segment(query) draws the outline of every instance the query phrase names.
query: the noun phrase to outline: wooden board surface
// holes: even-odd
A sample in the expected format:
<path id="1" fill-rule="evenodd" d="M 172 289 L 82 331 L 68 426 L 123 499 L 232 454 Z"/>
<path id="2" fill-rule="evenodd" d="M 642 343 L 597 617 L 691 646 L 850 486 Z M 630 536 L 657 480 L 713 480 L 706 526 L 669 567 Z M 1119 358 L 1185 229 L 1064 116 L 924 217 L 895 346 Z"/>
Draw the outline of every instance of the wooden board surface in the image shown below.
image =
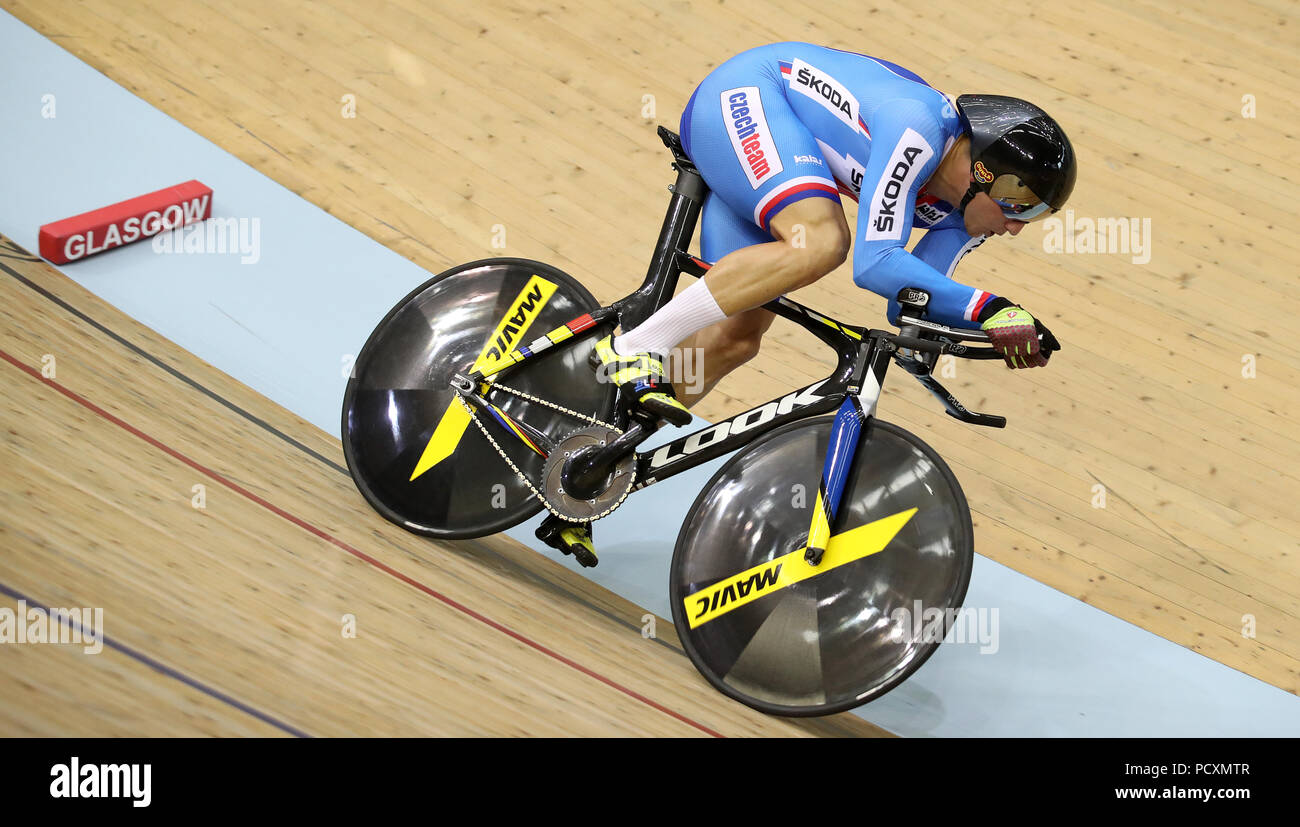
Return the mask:
<path id="1" fill-rule="evenodd" d="M 309 734 L 314 735 L 882 735 L 880 730 L 849 714 L 805 722 L 766 717 L 716 694 L 685 659 L 669 619 L 654 618 L 655 639 L 642 637 L 647 612 L 505 537 L 448 544 L 433 543 L 387 523 L 367 506 L 342 468 L 341 449 L 332 438 L 118 312 L 51 268 L 0 239 L 0 364 L 8 390 L 0 404 L 0 457 L 8 482 L 0 492 L 0 584 L 17 595 L 0 596 L 0 606 L 93 607 L 103 609 L 104 650 L 93 655 L 74 645 L 0 645 L 0 733 L 55 735 Z M 348 616 L 355 620 L 355 637 L 344 635 Z"/>
<path id="2" fill-rule="evenodd" d="M 765 42 L 796 38 L 878 55 L 912 68 L 944 91 L 1012 93 L 1039 102 L 1068 127 L 1082 166 L 1071 208 L 1076 218 L 1149 220 L 1150 259 L 1126 252 L 1069 255 L 1045 250 L 1043 225 L 985 244 L 959 267 L 957 278 L 1019 301 L 1048 322 L 1066 347 L 1047 370 L 1012 374 L 992 365 L 958 365 L 946 383 L 970 408 L 1008 415 L 1006 431 L 975 430 L 947 418 L 926 393 L 896 375 L 881 401 L 880 414 L 920 434 L 949 460 L 972 502 L 978 552 L 1152 632 L 1290 692 L 1300 691 L 1300 474 L 1292 413 L 1300 399 L 1300 350 L 1291 337 L 1300 310 L 1297 157 L 1293 100 L 1300 87 L 1300 28 L 1289 3 L 1094 0 L 1076 5 L 936 2 L 921 8 L 830 1 L 813 8 L 768 2 L 417 3 L 88 0 L 76 16 L 35 0 L 0 0 L 0 5 L 125 87 L 277 181 L 434 273 L 461 261 L 501 254 L 544 259 L 579 277 L 602 301 L 614 300 L 639 284 L 666 202 L 671 174 L 654 125 L 675 126 L 681 107 L 706 71 L 739 50 Z M 805 334 L 779 321 L 759 357 L 727 379 L 697 410 L 709 418 L 735 413 L 811 381 L 830 363 Z M 854 287 L 844 267 L 795 297 L 846 321 L 883 325 L 883 300 Z"/>

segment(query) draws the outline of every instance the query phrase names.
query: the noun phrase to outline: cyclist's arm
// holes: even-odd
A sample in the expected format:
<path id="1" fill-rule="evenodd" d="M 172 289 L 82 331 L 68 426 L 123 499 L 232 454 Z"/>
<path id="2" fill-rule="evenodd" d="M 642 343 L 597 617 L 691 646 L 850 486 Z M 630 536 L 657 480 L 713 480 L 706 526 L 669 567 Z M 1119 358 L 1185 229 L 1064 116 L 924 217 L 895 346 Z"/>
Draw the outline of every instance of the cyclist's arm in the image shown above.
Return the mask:
<path id="1" fill-rule="evenodd" d="M 934 265 L 943 263 L 943 248 L 958 241 L 957 234 L 944 235 L 932 242 L 925 259 L 904 249 L 911 234 L 917 191 L 936 170 L 942 157 L 942 132 L 934 116 L 922 102 L 900 99 L 884 104 L 873 114 L 871 155 L 864 171 L 853 265 L 855 283 L 889 299 L 889 317 L 892 323 L 897 313 L 896 297 L 901 287 L 922 287 L 932 295 L 928 317 L 942 324 L 964 328 L 978 327 L 978 313 L 994 295 L 956 282 Z M 960 248 L 974 241 L 969 236 L 947 254 L 951 264 L 965 252 Z"/>
<path id="2" fill-rule="evenodd" d="M 972 236 L 966 232 L 964 220 L 960 212 L 954 211 L 928 230 L 911 250 L 912 255 L 928 265 L 951 281 L 957 265 L 966 255 L 987 240 L 985 236 Z M 896 297 L 890 297 L 889 319 L 893 320 L 898 310 Z"/>

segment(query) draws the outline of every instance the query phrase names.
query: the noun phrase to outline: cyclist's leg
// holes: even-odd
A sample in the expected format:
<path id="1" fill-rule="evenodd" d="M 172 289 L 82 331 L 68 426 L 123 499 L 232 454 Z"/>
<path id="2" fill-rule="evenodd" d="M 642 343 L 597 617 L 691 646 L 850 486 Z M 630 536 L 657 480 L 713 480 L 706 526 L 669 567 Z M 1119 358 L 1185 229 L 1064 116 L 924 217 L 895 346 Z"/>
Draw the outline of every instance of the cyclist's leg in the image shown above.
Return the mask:
<path id="1" fill-rule="evenodd" d="M 808 286 L 844 262 L 850 245 L 850 235 L 840 202 L 821 198 L 811 198 L 788 205 L 770 220 L 770 231 L 776 240 L 736 250 L 717 262 L 704 278 L 722 310 L 730 315 L 758 307 L 786 293 Z"/>
<path id="2" fill-rule="evenodd" d="M 760 306 L 788 292 L 810 284 L 840 264 L 844 257 L 837 246 L 840 231 L 835 224 L 845 221 L 839 203 L 817 198 L 791 204 L 771 221 L 771 231 L 779 240 L 739 248 L 721 258 L 705 277 L 706 281 L 722 270 L 722 296 L 717 299 L 722 308 L 732 301 L 741 309 L 721 321 L 703 328 L 678 345 L 679 354 L 692 353 L 692 358 L 682 363 L 694 366 L 696 374 L 675 385 L 678 399 L 688 406 L 695 404 L 725 376 L 757 354 L 762 337 L 775 317 Z M 823 245 L 821 251 L 806 252 L 816 246 L 809 239 L 825 236 L 831 243 Z M 808 243 L 808 247 L 798 247 L 799 235 Z"/>
<path id="3" fill-rule="evenodd" d="M 683 340 L 672 357 L 676 360 L 672 374 L 677 398 L 689 407 L 708 394 L 721 379 L 757 354 L 762 337 L 775 318 L 771 313 L 761 308 L 755 308 L 729 317 L 697 332 Z M 740 216 L 711 191 L 704 202 L 701 220 L 701 254 L 707 261 L 718 261 L 736 250 L 772 241 L 772 236 L 745 217 Z"/>
<path id="4" fill-rule="evenodd" d="M 647 350 L 667 352 L 691 334 L 816 280 L 843 262 L 851 240 L 835 184 L 813 136 L 795 116 L 786 99 L 779 71 L 761 60 L 730 60 L 702 82 L 683 116 L 683 139 L 714 196 L 736 214 L 749 220 L 754 231 L 744 245 L 722 256 L 702 282 L 693 284 L 634 331 L 625 332 L 615 344 L 620 353 Z"/>
<path id="5" fill-rule="evenodd" d="M 775 315 L 759 306 L 729 317 L 692 334 L 678 347 L 674 357 L 682 360 L 683 367 L 673 371 L 676 398 L 689 408 L 709 393 L 721 379 L 757 355 L 763 336 L 774 320 Z"/>

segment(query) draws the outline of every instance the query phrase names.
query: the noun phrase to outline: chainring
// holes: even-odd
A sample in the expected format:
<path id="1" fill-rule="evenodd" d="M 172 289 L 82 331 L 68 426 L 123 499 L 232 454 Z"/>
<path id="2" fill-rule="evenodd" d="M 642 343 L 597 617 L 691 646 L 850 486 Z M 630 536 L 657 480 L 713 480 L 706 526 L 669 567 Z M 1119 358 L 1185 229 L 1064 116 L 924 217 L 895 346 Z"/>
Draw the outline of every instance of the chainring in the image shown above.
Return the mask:
<path id="1" fill-rule="evenodd" d="M 573 522 L 590 522 L 606 515 L 618 507 L 631 491 L 635 481 L 636 456 L 632 453 L 618 462 L 615 466 L 604 490 L 591 499 L 579 499 L 565 492 L 562 483 L 562 474 L 566 462 L 576 451 L 592 446 L 601 447 L 621 436 L 619 431 L 600 425 L 595 425 L 574 432 L 563 438 L 550 453 L 543 467 L 541 480 L 542 484 L 540 495 L 550 510 L 556 515 Z"/>

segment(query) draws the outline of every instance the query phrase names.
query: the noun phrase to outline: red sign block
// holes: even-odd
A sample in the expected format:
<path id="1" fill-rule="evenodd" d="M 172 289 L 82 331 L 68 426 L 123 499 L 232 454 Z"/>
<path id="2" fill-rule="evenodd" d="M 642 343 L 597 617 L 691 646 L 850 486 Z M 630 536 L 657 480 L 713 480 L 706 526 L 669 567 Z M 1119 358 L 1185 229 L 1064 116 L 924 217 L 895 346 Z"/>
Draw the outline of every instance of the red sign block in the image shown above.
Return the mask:
<path id="1" fill-rule="evenodd" d="M 62 264 L 209 218 L 212 210 L 212 189 L 196 180 L 187 182 L 44 225 L 39 230 L 39 249 L 41 256 L 53 263 Z"/>

